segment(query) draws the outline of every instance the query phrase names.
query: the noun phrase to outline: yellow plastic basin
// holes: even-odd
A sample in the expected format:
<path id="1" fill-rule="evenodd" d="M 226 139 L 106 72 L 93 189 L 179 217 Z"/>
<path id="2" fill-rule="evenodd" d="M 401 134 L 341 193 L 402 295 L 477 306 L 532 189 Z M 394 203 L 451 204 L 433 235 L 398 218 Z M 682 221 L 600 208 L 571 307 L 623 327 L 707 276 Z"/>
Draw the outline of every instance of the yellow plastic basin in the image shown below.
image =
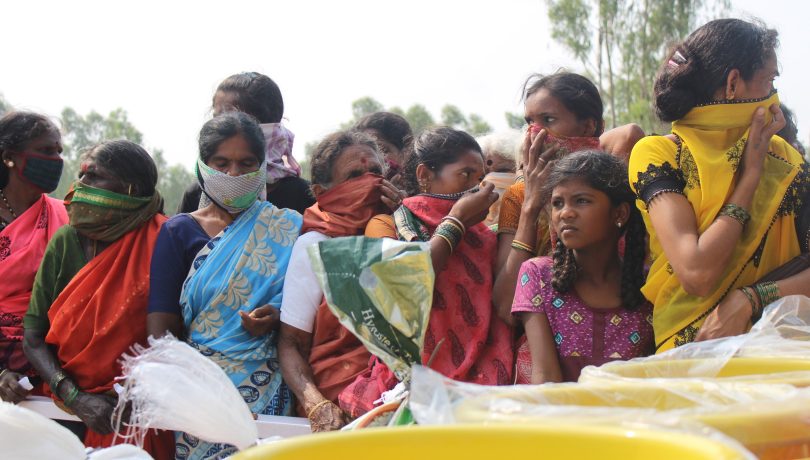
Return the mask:
<path id="1" fill-rule="evenodd" d="M 617 420 L 632 421 L 642 417 L 652 420 L 681 420 L 685 422 L 698 422 L 714 428 L 736 439 L 761 458 L 799 458 L 810 455 L 810 392 L 801 394 L 787 401 L 780 401 L 780 397 L 799 390 L 786 385 L 752 385 L 744 383 L 722 383 L 718 380 L 684 380 L 654 385 L 643 381 L 631 382 L 616 381 L 585 384 L 565 384 L 522 387 L 463 400 L 455 407 L 455 419 L 461 423 L 500 422 L 518 424 L 538 422 L 547 423 L 551 420 L 576 424 L 593 424 L 595 420 L 604 419 L 606 424 Z M 728 396 L 729 391 L 745 399 L 745 403 Z M 654 414 L 650 409 L 662 411 Z"/>
<path id="2" fill-rule="evenodd" d="M 711 377 L 723 379 L 730 378 L 740 382 L 789 384 L 801 387 L 810 386 L 810 359 L 766 357 L 737 357 L 729 360 L 715 373 L 711 360 L 695 359 L 648 361 L 615 361 L 593 370 L 586 370 L 579 381 L 584 383 L 609 380 L 613 377 L 646 379 L 653 378 L 700 378 Z M 707 375 L 705 371 L 709 371 L 713 375 Z"/>
<path id="3" fill-rule="evenodd" d="M 381 428 L 344 432 L 308 435 L 248 449 L 232 457 L 236 460 L 301 460 L 305 459 L 352 460 L 442 460 L 545 459 L 585 459 L 589 458 L 627 460 L 637 459 L 676 460 L 706 460 L 743 459 L 749 454 L 730 445 L 700 436 L 677 432 L 627 429 L 603 426 L 579 426 L 561 424 L 553 426 L 469 426 L 465 425 Z"/>

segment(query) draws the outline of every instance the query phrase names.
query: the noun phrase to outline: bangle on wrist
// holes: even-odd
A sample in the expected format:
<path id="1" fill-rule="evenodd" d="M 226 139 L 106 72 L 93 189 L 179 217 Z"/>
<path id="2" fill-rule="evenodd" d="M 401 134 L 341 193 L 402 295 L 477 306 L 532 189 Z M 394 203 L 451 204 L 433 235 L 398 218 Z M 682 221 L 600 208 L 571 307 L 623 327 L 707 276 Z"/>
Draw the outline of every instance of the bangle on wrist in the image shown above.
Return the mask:
<path id="1" fill-rule="evenodd" d="M 327 404 L 331 403 L 331 401 L 327 399 L 324 399 L 324 400 L 318 403 L 310 409 L 307 415 L 307 419 L 311 419 L 313 414 L 321 407 Z"/>
<path id="2" fill-rule="evenodd" d="M 532 255 L 535 255 L 536 249 L 532 246 L 518 240 L 513 240 L 511 244 L 512 248 L 526 252 Z"/>
<path id="3" fill-rule="evenodd" d="M 757 312 L 761 311 L 756 295 L 751 288 L 746 286 L 739 289 L 747 298 L 751 306 L 751 315 L 753 319 L 757 314 Z"/>
<path id="4" fill-rule="evenodd" d="M 49 385 L 52 393 L 57 394 L 58 388 L 61 383 L 67 378 L 67 374 L 62 370 L 60 370 L 53 374 L 49 381 Z"/>
<path id="5" fill-rule="evenodd" d="M 447 221 L 455 223 L 461 231 L 463 233 L 467 232 L 466 231 L 466 227 L 463 222 L 459 219 L 453 216 L 448 215 L 448 216 L 443 217 L 442 222 Z"/>
<path id="6" fill-rule="evenodd" d="M 79 392 L 78 387 L 74 386 L 69 392 L 68 394 L 63 401 L 65 405 L 65 406 L 70 407 L 75 401 L 79 394 Z"/>
<path id="7" fill-rule="evenodd" d="M 752 287 L 754 291 L 760 299 L 760 310 L 764 310 L 765 307 L 777 300 L 781 297 L 778 285 L 774 282 L 765 282 L 756 284 Z"/>

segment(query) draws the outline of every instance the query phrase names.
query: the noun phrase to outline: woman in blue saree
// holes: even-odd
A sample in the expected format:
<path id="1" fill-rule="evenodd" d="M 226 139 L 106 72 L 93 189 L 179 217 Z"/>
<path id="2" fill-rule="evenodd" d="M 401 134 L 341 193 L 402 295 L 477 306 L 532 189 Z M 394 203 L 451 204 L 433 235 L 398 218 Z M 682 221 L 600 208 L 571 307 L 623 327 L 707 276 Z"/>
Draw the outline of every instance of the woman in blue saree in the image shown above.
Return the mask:
<path id="1" fill-rule="evenodd" d="M 237 112 L 216 117 L 205 124 L 200 133 L 200 157 L 197 163 L 197 176 L 203 191 L 199 210 L 189 214 L 177 214 L 165 224 L 158 238 L 153 256 L 150 298 L 147 328 L 150 335 L 161 336 L 168 331 L 187 342 L 219 365 L 230 378 L 254 414 L 289 415 L 292 411 L 291 393 L 282 381 L 276 344 L 283 283 L 292 248 L 300 230 L 303 218 L 295 211 L 277 208 L 260 198 L 265 183 L 264 144 L 261 128 L 247 115 Z M 235 452 L 234 446 L 207 443 L 185 433 L 176 433 L 176 459 L 199 459 L 222 458 Z"/>

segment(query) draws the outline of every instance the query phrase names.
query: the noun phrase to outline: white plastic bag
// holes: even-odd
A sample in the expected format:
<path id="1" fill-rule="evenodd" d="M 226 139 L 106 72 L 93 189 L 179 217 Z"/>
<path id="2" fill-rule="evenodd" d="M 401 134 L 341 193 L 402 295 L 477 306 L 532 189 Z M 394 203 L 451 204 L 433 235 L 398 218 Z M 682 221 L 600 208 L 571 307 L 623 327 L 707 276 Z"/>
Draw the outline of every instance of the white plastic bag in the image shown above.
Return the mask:
<path id="1" fill-rule="evenodd" d="M 229 378 L 218 365 L 187 344 L 169 336 L 159 339 L 149 338 L 150 348 L 135 347 L 135 355 L 122 357 L 123 387 L 115 413 L 118 420 L 126 405 L 131 402 L 132 406 L 129 429 L 126 436 L 134 436 L 141 446 L 147 429 L 160 429 L 182 431 L 208 442 L 232 444 L 241 450 L 255 444 L 258 438 L 258 432 L 251 412 L 238 391 Z"/>

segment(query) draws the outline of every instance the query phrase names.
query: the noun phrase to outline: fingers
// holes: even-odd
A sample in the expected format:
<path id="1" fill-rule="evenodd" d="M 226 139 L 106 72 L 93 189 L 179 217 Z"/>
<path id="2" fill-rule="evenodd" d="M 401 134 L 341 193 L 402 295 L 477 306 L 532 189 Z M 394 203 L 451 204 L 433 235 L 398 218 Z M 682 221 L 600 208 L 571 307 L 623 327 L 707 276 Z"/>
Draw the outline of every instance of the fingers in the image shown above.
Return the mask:
<path id="1" fill-rule="evenodd" d="M 770 124 L 766 127 L 764 134 L 766 140 L 770 140 L 770 138 L 784 128 L 786 124 L 786 120 L 778 104 L 772 104 L 769 109 L 772 115 L 772 120 Z"/>
<path id="2" fill-rule="evenodd" d="M 546 138 L 548 134 L 547 130 L 542 129 L 533 140 L 530 147 L 529 152 L 529 159 L 530 169 L 533 170 L 537 167 L 538 163 L 537 161 L 540 157 L 543 150 Z"/>
<path id="3" fill-rule="evenodd" d="M 756 143 L 761 139 L 762 131 L 764 126 L 765 120 L 765 109 L 760 107 L 756 109 L 753 116 L 749 134 L 749 139 L 753 139 Z"/>
<path id="4" fill-rule="evenodd" d="M 261 318 L 269 316 L 272 316 L 274 309 L 270 304 L 266 304 L 251 311 L 249 315 L 252 318 Z"/>
<path id="5" fill-rule="evenodd" d="M 4 401 L 11 402 L 15 404 L 18 403 L 26 398 L 29 392 L 19 384 L 17 380 L 22 377 L 21 375 L 13 372 L 5 372 L 0 383 L 0 398 Z"/>

